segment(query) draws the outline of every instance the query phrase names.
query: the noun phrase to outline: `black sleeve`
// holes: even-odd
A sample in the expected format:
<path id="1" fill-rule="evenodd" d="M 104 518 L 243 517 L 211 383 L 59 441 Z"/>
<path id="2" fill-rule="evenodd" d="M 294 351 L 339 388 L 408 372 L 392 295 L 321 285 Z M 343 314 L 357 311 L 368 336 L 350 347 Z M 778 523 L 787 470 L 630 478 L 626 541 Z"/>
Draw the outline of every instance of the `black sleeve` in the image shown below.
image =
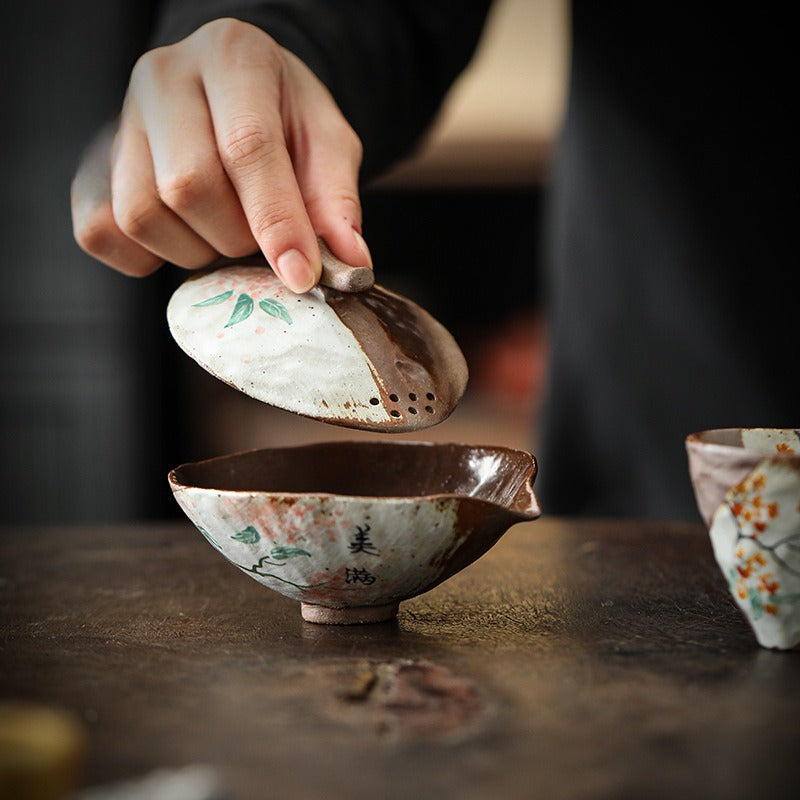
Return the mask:
<path id="1" fill-rule="evenodd" d="M 490 0 L 286 0 L 169 0 L 163 4 L 153 46 L 174 43 L 213 19 L 231 17 L 256 25 L 305 62 L 331 91 L 341 110 L 364 143 L 364 162 L 361 174 L 362 182 L 372 177 L 411 149 L 434 115 L 447 89 L 470 59 L 484 24 Z"/>

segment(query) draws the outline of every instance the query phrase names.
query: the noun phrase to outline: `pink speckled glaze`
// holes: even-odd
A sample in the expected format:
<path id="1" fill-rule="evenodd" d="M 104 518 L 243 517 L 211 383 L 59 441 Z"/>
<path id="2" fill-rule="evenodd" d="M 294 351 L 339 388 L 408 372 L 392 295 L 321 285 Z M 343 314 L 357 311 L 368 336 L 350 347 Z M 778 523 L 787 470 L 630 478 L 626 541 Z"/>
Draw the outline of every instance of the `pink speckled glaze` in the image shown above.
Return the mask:
<path id="1" fill-rule="evenodd" d="M 537 517 L 540 512 L 532 488 L 536 473 L 535 459 L 525 451 L 464 445 L 398 442 L 330 442 L 325 444 L 255 451 L 178 467 L 168 476 L 176 500 L 191 521 L 226 558 L 259 582 L 302 603 L 303 617 L 314 622 L 337 623 L 370 622 L 395 616 L 400 602 L 428 590 L 482 556 L 513 523 Z"/>

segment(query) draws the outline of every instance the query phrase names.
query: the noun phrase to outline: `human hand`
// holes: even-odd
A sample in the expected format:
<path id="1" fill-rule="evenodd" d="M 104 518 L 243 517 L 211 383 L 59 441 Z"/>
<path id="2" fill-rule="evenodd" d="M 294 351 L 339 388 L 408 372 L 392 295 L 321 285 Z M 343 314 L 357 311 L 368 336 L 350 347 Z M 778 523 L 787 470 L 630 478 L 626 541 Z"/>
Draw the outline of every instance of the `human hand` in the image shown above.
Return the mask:
<path id="1" fill-rule="evenodd" d="M 221 256 L 237 258 L 261 251 L 284 283 L 295 292 L 305 292 L 318 282 L 322 266 L 317 234 L 326 241 L 334 255 L 349 265 L 372 267 L 370 255 L 361 235 L 361 210 L 358 192 L 361 143 L 324 86 L 304 64 L 257 27 L 232 19 L 220 19 L 204 25 L 183 41 L 147 52 L 135 65 L 117 127 L 102 131 L 87 151 L 73 182 L 71 196 L 74 236 L 84 251 L 123 273 L 140 277 L 154 272 L 165 260 L 193 270 L 211 264 Z"/>

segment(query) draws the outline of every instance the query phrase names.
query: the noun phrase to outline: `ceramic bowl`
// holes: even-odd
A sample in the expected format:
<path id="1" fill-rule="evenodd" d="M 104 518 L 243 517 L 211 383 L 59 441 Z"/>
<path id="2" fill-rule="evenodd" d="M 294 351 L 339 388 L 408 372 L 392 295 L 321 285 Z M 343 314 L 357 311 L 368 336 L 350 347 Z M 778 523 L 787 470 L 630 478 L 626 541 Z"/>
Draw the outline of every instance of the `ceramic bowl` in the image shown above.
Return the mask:
<path id="1" fill-rule="evenodd" d="M 732 596 L 752 627 L 759 644 L 767 648 L 788 649 L 800 645 L 800 430 L 768 428 L 730 428 L 691 433 L 686 440 L 690 475 L 700 513 L 708 528 L 716 560 L 727 580 Z"/>
<path id="2" fill-rule="evenodd" d="M 538 468 L 532 454 L 507 448 L 420 442 L 334 442 L 240 453 L 176 467 L 168 478 L 178 504 L 207 540 L 232 563 L 264 585 L 300 602 L 303 619 L 312 622 L 343 624 L 379 621 L 395 618 L 400 602 L 429 590 L 482 556 L 512 524 L 538 517 L 540 510 L 532 488 Z"/>

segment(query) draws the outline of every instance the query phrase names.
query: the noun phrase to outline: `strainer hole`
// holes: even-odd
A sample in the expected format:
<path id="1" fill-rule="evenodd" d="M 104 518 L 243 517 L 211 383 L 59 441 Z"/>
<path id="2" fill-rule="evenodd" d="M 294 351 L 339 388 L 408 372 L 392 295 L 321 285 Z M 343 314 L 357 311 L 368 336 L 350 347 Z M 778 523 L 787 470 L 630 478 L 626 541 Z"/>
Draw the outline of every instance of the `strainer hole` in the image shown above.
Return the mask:
<path id="1" fill-rule="evenodd" d="M 389 399 L 393 402 L 397 402 L 399 399 L 398 395 L 394 393 L 393 393 L 389 395 Z"/>
<path id="2" fill-rule="evenodd" d="M 375 397 L 371 397 L 369 401 L 371 405 L 378 405 L 380 401 L 379 400 L 379 399 Z"/>
<path id="3" fill-rule="evenodd" d="M 434 401 L 435 399 L 435 395 L 431 392 L 427 392 L 426 394 L 426 398 L 430 401 Z"/>
<path id="4" fill-rule="evenodd" d="M 395 409 L 393 409 L 390 413 L 392 417 L 398 418 L 399 416 L 400 418 L 400 412 Z"/>
<path id="5" fill-rule="evenodd" d="M 434 410 L 432 406 L 428 405 L 425 406 L 425 411 L 430 414 L 434 414 Z"/>
<path id="6" fill-rule="evenodd" d="M 408 409 L 409 413 L 413 414 L 414 416 L 417 412 L 417 409 L 414 407 L 409 407 Z"/>

